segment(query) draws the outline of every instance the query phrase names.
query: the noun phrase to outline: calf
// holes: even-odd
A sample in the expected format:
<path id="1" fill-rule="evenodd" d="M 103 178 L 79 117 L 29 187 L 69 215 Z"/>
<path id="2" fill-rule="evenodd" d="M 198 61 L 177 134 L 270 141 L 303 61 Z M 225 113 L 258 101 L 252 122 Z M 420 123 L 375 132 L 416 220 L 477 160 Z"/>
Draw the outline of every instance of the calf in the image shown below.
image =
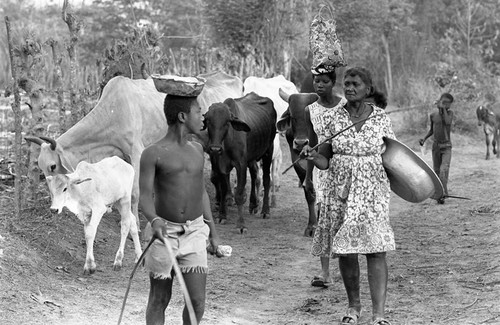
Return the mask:
<path id="1" fill-rule="evenodd" d="M 93 251 L 93 246 L 97 228 L 104 213 L 109 212 L 112 205 L 117 208 L 121 216 L 121 238 L 119 247 L 114 260 L 113 269 L 118 271 L 121 267 L 124 254 L 124 248 L 127 237 L 130 231 L 134 244 L 136 257 L 136 262 L 142 253 L 136 220 L 131 210 L 131 198 L 134 179 L 134 168 L 117 156 L 112 156 L 93 164 L 83 161 L 78 164 L 74 172 L 69 174 L 59 174 L 47 176 L 52 202 L 50 209 L 60 213 L 65 206 L 83 223 L 87 249 L 86 260 L 84 266 L 84 274 L 91 274 L 95 272 L 96 268 Z"/>
<path id="2" fill-rule="evenodd" d="M 486 142 L 486 160 L 490 159 L 490 143 L 492 148 L 493 154 L 496 154 L 497 158 L 500 158 L 500 148 L 499 150 L 500 142 L 500 114 L 495 114 L 491 109 L 486 106 L 481 105 L 477 108 L 476 112 L 479 126 L 483 125 L 483 129 L 485 134 Z"/>
<path id="3" fill-rule="evenodd" d="M 213 175 L 212 180 L 218 192 L 219 206 L 219 214 L 215 221 L 223 223 L 226 219 L 226 204 L 225 200 L 229 185 L 229 175 L 232 169 L 236 167 L 237 177 L 237 185 L 234 196 L 238 209 L 238 215 L 237 226 L 242 234 L 246 231 L 242 209 L 246 196 L 245 189 L 247 168 L 249 168 L 252 182 L 249 209 L 251 213 L 255 211 L 258 205 L 256 191 L 256 180 L 258 175 L 257 161 L 262 160 L 264 195 L 261 213 L 263 218 L 269 217 L 270 210 L 269 205 L 270 171 L 273 149 L 273 143 L 276 133 L 276 112 L 270 99 L 251 93 L 241 98 L 233 99 L 229 98 L 222 103 L 212 104 L 204 117 L 204 126 L 207 130 L 208 138 L 208 143 L 207 147 L 210 157 Z"/>

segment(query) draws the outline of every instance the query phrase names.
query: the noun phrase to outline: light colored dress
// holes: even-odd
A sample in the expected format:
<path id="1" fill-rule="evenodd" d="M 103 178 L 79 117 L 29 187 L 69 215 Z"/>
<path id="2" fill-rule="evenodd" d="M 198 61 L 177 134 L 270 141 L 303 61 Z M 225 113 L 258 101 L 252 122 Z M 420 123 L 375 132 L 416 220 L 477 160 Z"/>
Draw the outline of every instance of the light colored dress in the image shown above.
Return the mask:
<path id="1" fill-rule="evenodd" d="M 364 122 L 359 132 L 354 127 L 342 133 L 331 140 L 333 155 L 330 161 L 328 173 L 322 173 L 320 183 L 322 190 L 322 202 L 318 226 L 315 232 L 311 252 L 313 256 L 335 257 L 346 254 L 365 254 L 390 251 L 395 249 L 394 233 L 390 224 L 389 217 L 390 183 L 383 167 L 381 155 L 385 150 L 383 137 L 395 138 L 390 120 L 383 109 L 373 106 L 372 118 Z M 322 135 L 318 135 L 319 141 L 344 129 L 353 124 L 346 109 L 342 106 L 323 114 L 324 123 L 328 126 Z"/>
<path id="2" fill-rule="evenodd" d="M 318 137 L 318 144 L 325 139 L 325 130 L 328 126 L 327 121 L 330 121 L 324 117 L 327 112 L 332 110 L 336 110 L 343 106 L 347 103 L 346 99 L 342 97 L 338 104 L 334 108 L 329 108 L 325 107 L 317 102 L 317 101 L 307 106 L 310 114 L 310 119 L 313 126 L 314 131 Z M 313 174 L 313 182 L 316 194 L 316 203 L 318 204 L 322 202 L 323 194 L 323 188 L 330 185 L 324 181 L 327 179 L 328 170 L 322 170 L 315 168 Z"/>

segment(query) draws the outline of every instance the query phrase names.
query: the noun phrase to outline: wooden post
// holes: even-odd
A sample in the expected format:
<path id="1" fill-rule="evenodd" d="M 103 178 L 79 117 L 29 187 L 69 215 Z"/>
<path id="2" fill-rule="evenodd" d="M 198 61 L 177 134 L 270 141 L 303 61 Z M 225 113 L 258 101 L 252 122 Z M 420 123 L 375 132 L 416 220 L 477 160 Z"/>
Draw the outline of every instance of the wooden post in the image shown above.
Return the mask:
<path id="1" fill-rule="evenodd" d="M 62 59 L 57 47 L 58 43 L 55 39 L 51 38 L 47 41 L 52 50 L 52 55 L 54 67 L 54 86 L 56 89 L 57 99 L 59 110 L 59 130 L 60 134 L 64 133 L 67 129 L 66 128 L 66 112 L 64 104 L 64 96 L 62 82 L 62 72 L 61 65 Z"/>
<path id="2" fill-rule="evenodd" d="M 78 96 L 76 80 L 78 69 L 76 46 L 79 38 L 78 35 L 82 26 L 82 22 L 70 11 L 70 7 L 68 0 L 64 0 L 62 12 L 62 18 L 69 28 L 70 36 L 69 45 L 68 43 L 67 49 L 69 57 L 69 67 L 70 65 L 69 78 L 70 104 L 71 110 L 71 126 L 75 124 L 79 120 L 81 107 L 80 108 Z"/>
<path id="3" fill-rule="evenodd" d="M 15 153 L 15 192 L 14 196 L 16 217 L 20 218 L 21 214 L 22 200 L 22 185 L 21 181 L 22 159 L 21 143 L 22 139 L 21 113 L 20 104 L 21 100 L 19 92 L 17 76 L 17 67 L 14 61 L 14 56 L 11 35 L 11 28 L 8 16 L 6 16 L 5 19 L 6 26 L 10 60 L 11 64 L 11 70 L 13 81 L 14 79 L 13 85 L 14 103 L 12 104 L 12 108 L 14 115 L 15 141 L 14 149 Z"/>

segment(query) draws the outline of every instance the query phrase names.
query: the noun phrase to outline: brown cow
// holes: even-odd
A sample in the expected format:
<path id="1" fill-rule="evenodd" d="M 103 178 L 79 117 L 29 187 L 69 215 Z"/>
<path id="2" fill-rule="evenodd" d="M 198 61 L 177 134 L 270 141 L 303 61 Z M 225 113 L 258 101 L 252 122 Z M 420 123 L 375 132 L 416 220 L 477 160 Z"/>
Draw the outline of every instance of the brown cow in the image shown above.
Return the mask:
<path id="1" fill-rule="evenodd" d="M 480 105 L 476 111 L 479 126 L 483 125 L 483 129 L 485 134 L 486 142 L 486 155 L 485 159 L 488 160 L 490 157 L 490 143 L 492 148 L 493 154 L 496 154 L 497 158 L 500 158 L 500 148 L 499 150 L 500 142 L 500 114 L 497 114 L 491 110 L 488 106 Z"/>
<path id="2" fill-rule="evenodd" d="M 226 204 L 225 199 L 229 184 L 229 175 L 232 169 L 236 167 L 237 175 L 237 185 L 234 196 L 238 209 L 238 215 L 237 226 L 242 234 L 246 231 L 242 209 L 244 203 L 246 199 L 245 187 L 248 167 L 250 171 L 252 183 L 249 209 L 252 214 L 258 206 L 256 193 L 257 161 L 262 160 L 264 195 L 261 213 L 263 218 L 269 217 L 270 210 L 269 205 L 270 173 L 273 150 L 273 143 L 276 132 L 276 112 L 270 99 L 266 97 L 262 97 L 254 93 L 250 93 L 241 98 L 234 99 L 228 98 L 222 103 L 212 104 L 204 117 L 204 125 L 208 132 L 208 151 L 210 156 L 213 176 L 212 180 L 219 194 L 219 214 L 215 221 L 223 223 L 226 219 Z"/>
<path id="3" fill-rule="evenodd" d="M 318 96 L 314 93 L 287 94 L 280 88 L 279 93 L 282 98 L 289 103 L 288 108 L 279 119 L 277 123 L 277 127 L 280 132 L 285 132 L 285 136 L 288 142 L 292 161 L 297 160 L 300 152 L 305 145 L 313 146 L 317 143 L 317 139 L 309 134 L 309 130 L 308 123 L 309 119 L 306 115 L 305 107 L 317 100 Z M 315 208 L 315 192 L 313 187 L 304 186 L 304 181 L 312 183 L 312 176 L 307 171 L 306 160 L 302 160 L 293 166 L 303 188 L 308 208 L 309 219 L 308 224 L 304 232 L 304 236 L 313 236 L 317 222 L 317 218 Z"/>

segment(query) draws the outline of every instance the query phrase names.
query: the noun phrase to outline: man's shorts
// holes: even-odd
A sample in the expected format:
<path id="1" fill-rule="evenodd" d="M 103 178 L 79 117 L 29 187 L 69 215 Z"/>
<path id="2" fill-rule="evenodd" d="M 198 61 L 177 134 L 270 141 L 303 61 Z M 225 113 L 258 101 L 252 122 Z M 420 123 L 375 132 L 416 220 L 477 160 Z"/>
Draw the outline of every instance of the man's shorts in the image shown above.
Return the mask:
<path id="1" fill-rule="evenodd" d="M 203 216 L 198 217 L 200 218 L 184 223 L 176 223 L 165 220 L 164 239 L 169 243 L 182 273 L 208 273 L 207 252 L 207 241 L 209 234 L 209 227 L 205 224 Z M 149 249 L 145 257 L 145 268 L 149 270 L 151 278 L 160 279 L 168 279 L 172 277 L 173 260 L 169 255 L 166 245 L 159 240 L 155 240 Z"/>

